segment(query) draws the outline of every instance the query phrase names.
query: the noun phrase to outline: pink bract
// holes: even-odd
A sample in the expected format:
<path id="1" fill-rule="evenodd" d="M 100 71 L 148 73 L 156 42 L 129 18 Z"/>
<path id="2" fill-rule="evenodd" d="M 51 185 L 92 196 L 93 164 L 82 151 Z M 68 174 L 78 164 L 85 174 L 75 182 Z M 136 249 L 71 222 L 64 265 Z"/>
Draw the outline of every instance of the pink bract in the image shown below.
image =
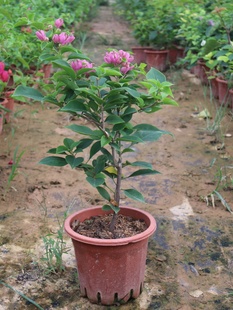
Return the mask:
<path id="1" fill-rule="evenodd" d="M 64 22 L 63 19 L 60 18 L 54 21 L 56 22 L 54 24 L 56 28 L 61 28 L 59 27 L 63 26 Z"/>

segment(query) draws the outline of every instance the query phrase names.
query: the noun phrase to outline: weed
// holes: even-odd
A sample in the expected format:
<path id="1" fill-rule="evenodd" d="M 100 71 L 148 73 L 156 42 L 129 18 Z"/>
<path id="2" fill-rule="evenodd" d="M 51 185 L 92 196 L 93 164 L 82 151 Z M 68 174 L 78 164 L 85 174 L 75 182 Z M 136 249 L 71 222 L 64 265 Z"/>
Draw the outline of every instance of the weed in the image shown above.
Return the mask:
<path id="1" fill-rule="evenodd" d="M 45 274 L 56 273 L 61 273 L 65 270 L 64 269 L 62 258 L 63 254 L 68 253 L 68 248 L 66 247 L 66 243 L 64 240 L 64 232 L 63 230 L 64 222 L 67 216 L 68 210 L 64 213 L 64 216 L 62 222 L 57 218 L 57 220 L 59 227 L 56 233 L 54 234 L 49 234 L 42 238 L 44 245 L 45 250 L 45 254 L 41 259 L 42 261 L 46 263 L 47 266 L 45 270 Z"/>
<path id="2" fill-rule="evenodd" d="M 215 134 L 220 133 L 221 139 L 222 141 L 222 137 L 225 135 L 222 133 L 222 129 L 221 125 L 224 118 L 226 114 L 227 107 L 223 105 L 220 106 L 216 108 L 216 112 L 214 117 L 212 120 L 211 118 L 207 116 L 206 119 L 206 129 L 208 133 L 212 135 Z"/>
<path id="3" fill-rule="evenodd" d="M 79 33 L 78 31 L 78 36 L 76 36 L 77 41 L 78 41 L 80 51 L 81 50 L 83 50 L 85 43 L 87 39 L 87 33 L 85 32 L 80 31 Z"/>
<path id="4" fill-rule="evenodd" d="M 21 292 L 15 289 L 15 288 L 8 284 L 0 280 L 0 284 L 1 284 L 17 293 L 19 295 L 32 304 L 38 308 L 38 309 L 43 310 L 44 310 L 41 306 L 31 299 L 25 295 Z"/>
<path id="5" fill-rule="evenodd" d="M 37 199 L 37 202 L 40 210 L 42 211 L 44 220 L 45 220 L 48 214 L 48 210 L 46 201 L 46 197 L 43 188 L 42 190 L 42 199 L 41 201 Z"/>
<path id="6" fill-rule="evenodd" d="M 13 140 L 14 142 L 15 132 L 15 128 L 12 127 L 11 129 L 11 133 L 7 138 L 6 136 L 5 141 L 7 141 L 7 150 L 8 148 L 7 152 L 7 156 L 8 155 L 11 153 L 12 145 L 14 144 Z"/>
<path id="7" fill-rule="evenodd" d="M 207 205 L 208 206 L 211 202 L 212 207 L 215 207 L 215 200 L 218 199 L 227 210 L 232 214 L 233 214 L 233 211 L 232 211 L 230 206 L 229 205 L 220 193 L 219 191 L 222 189 L 226 189 L 228 187 L 228 183 L 225 183 L 227 179 L 226 175 L 224 173 L 223 175 L 223 170 L 225 170 L 227 168 L 233 168 L 233 166 L 226 166 L 222 167 L 218 167 L 217 171 L 215 175 L 216 183 L 215 189 L 212 192 L 202 198 L 206 201 Z M 210 167 L 213 167 L 216 161 L 216 158 L 214 158 L 211 162 Z M 231 178 L 230 177 L 231 184 L 233 183 Z M 223 182 L 223 186 L 222 184 Z"/>
<path id="8" fill-rule="evenodd" d="M 11 185 L 11 183 L 15 178 L 18 174 L 18 167 L 21 159 L 25 151 L 22 151 L 18 156 L 18 151 L 19 147 L 17 146 L 15 149 L 13 157 L 13 162 L 11 166 L 11 171 L 8 177 L 7 184 L 5 191 L 4 197 L 5 196 Z"/>

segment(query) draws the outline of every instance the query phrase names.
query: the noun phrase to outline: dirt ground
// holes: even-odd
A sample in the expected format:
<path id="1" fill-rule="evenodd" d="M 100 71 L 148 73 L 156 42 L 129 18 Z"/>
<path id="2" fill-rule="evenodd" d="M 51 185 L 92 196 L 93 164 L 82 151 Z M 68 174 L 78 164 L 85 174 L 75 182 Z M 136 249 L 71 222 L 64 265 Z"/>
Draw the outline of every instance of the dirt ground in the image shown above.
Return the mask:
<path id="1" fill-rule="evenodd" d="M 159 128 L 172 132 L 174 137 L 164 135 L 159 142 L 146 144 L 137 148 L 135 159 L 149 160 L 161 174 L 133 180 L 134 186 L 144 193 L 147 201 L 145 205 L 126 200 L 123 203 L 147 210 L 156 218 L 158 226 L 156 233 L 150 240 L 149 245 L 144 291 L 138 299 L 120 306 L 123 310 L 130 309 L 195 310 L 233 310 L 233 216 L 216 196 L 210 196 L 221 179 L 218 191 L 232 209 L 233 127 L 233 111 L 225 111 L 220 125 L 216 117 L 218 103 L 211 99 L 209 88 L 202 86 L 196 78 L 187 71 L 175 67 L 165 73 L 173 84 L 173 92 L 180 107 L 166 107 L 155 115 L 140 116 L 140 121 L 151 123 Z M 48 149 L 59 145 L 65 137 L 73 137 L 74 133 L 64 127 L 76 121 L 64 115 L 57 113 L 55 108 L 47 104 L 30 103 L 32 104 L 16 104 L 15 115 L 10 124 L 5 125 L 0 141 L 0 310 L 37 309 L 31 302 L 20 296 L 20 292 L 38 304 L 42 309 L 81 310 L 118 309 L 117 305 L 110 307 L 90 304 L 87 299 L 80 297 L 74 254 L 70 240 L 65 235 L 65 242 L 70 249 L 64 256 L 65 271 L 48 277 L 41 259 L 45 252 L 43 238 L 49 233 L 55 236 L 65 216 L 65 211 L 69 213 L 91 205 L 101 205 L 98 194 L 85 183 L 83 175 L 66 167 L 60 168 L 38 165 L 39 160 L 45 157 Z M 95 19 L 83 28 L 88 30 L 84 49 L 96 63 L 101 62 L 104 53 L 108 47 L 130 50 L 136 43 L 127 24 L 118 17 L 114 16 L 110 7 L 102 7 Z M 17 146 L 19 154 L 24 151 L 17 170 L 18 174 L 11 183 L 7 191 L 7 181 L 12 168 L 10 164 Z M 212 117 L 205 119 L 200 113 L 206 108 Z M 3 282 L 18 291 L 14 291 L 3 284 Z"/>

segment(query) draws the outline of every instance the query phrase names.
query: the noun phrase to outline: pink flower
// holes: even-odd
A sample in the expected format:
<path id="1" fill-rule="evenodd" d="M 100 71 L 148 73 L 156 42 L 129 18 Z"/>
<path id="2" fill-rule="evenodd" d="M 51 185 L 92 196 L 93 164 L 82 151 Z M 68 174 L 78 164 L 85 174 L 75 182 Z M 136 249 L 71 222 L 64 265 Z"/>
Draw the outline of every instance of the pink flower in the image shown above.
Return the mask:
<path id="1" fill-rule="evenodd" d="M 134 66 L 130 66 L 130 64 L 131 63 L 127 62 L 125 63 L 124 63 L 120 70 L 123 74 L 127 74 L 126 73 L 134 68 Z"/>
<path id="2" fill-rule="evenodd" d="M 4 71 L 5 65 L 3 62 L 0 62 L 0 74 Z"/>
<path id="3" fill-rule="evenodd" d="M 60 39 L 58 34 L 54 34 L 52 38 L 53 42 L 56 43 L 60 43 Z"/>
<path id="4" fill-rule="evenodd" d="M 66 42 L 68 35 L 64 32 L 63 32 L 59 34 L 59 40 L 60 42 L 59 43 L 63 45 L 67 44 L 66 43 Z"/>
<path id="5" fill-rule="evenodd" d="M 110 52 L 106 52 L 105 56 L 104 57 L 104 61 L 109 64 L 117 65 L 121 64 L 122 60 L 122 59 L 118 52 L 116 51 L 112 51 Z"/>
<path id="6" fill-rule="evenodd" d="M 74 41 L 75 39 L 76 38 L 72 35 L 68 35 L 70 36 L 67 36 L 66 43 L 64 44 L 68 44 Z"/>
<path id="7" fill-rule="evenodd" d="M 14 161 L 13 163 L 13 160 L 10 160 L 8 163 L 8 165 L 13 165 Z"/>
<path id="8" fill-rule="evenodd" d="M 134 69 L 133 68 L 133 66 L 130 66 L 130 64 L 134 59 L 134 57 L 129 53 L 125 51 L 121 50 L 117 51 L 114 51 L 108 52 L 105 54 L 104 61 L 107 63 L 112 64 L 116 66 L 118 65 L 122 65 L 121 70 L 122 73 L 125 74 L 130 70 Z"/>
<path id="9" fill-rule="evenodd" d="M 83 68 L 93 68 L 93 63 L 91 63 L 85 60 L 76 59 L 75 61 L 71 62 L 71 66 L 75 72 L 76 71 L 77 71 Z"/>
<path id="10" fill-rule="evenodd" d="M 118 51 L 120 52 L 118 52 L 121 58 L 125 61 L 130 63 L 131 62 L 134 60 L 134 57 L 129 53 L 125 51 L 121 50 Z"/>
<path id="11" fill-rule="evenodd" d="M 69 35 L 64 32 L 63 32 L 59 34 L 55 34 L 52 39 L 54 43 L 57 43 L 62 45 L 66 45 L 72 42 L 75 38 L 73 35 Z"/>
<path id="12" fill-rule="evenodd" d="M 3 71 L 0 76 L 0 78 L 3 82 L 7 82 L 9 78 L 9 74 L 8 71 Z"/>
<path id="13" fill-rule="evenodd" d="M 117 51 L 114 51 L 108 52 L 105 54 L 104 61 L 109 64 L 114 64 L 112 65 L 116 66 L 120 65 L 121 66 L 120 70 L 122 74 L 126 74 L 126 73 L 134 68 L 134 66 L 131 66 L 131 63 L 134 59 L 134 57 L 129 53 L 125 51 L 121 50 Z"/>
<path id="14" fill-rule="evenodd" d="M 56 20 L 55 23 L 54 22 L 56 28 L 61 28 L 59 27 L 63 26 L 64 22 L 63 19 L 60 18 Z"/>
<path id="15" fill-rule="evenodd" d="M 48 41 L 49 39 L 46 35 L 44 31 L 42 30 L 40 30 L 36 32 L 36 35 L 39 40 L 44 41 Z"/>

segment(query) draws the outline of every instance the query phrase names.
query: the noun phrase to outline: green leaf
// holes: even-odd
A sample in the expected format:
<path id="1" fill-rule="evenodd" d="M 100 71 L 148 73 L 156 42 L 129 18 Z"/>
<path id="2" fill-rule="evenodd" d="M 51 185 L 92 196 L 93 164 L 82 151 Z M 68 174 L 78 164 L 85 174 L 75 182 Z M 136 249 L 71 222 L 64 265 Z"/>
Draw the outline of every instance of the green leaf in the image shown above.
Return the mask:
<path id="1" fill-rule="evenodd" d="M 166 131 L 161 130 L 154 126 L 149 124 L 140 124 L 135 126 L 134 127 L 134 128 L 137 132 L 138 137 L 144 141 L 157 141 L 161 136 L 165 134 L 170 134 L 170 135 L 172 134 Z"/>
<path id="2" fill-rule="evenodd" d="M 145 202 L 144 198 L 140 192 L 134 189 L 126 189 L 125 191 L 124 189 L 124 194 L 128 197 L 134 200 L 145 203 Z"/>
<path id="3" fill-rule="evenodd" d="M 122 137 L 117 140 L 124 141 L 135 143 L 139 143 L 143 142 L 143 140 L 140 136 L 139 138 L 139 135 L 126 135 Z"/>
<path id="4" fill-rule="evenodd" d="M 66 112 L 72 112 L 76 113 L 79 112 L 83 112 L 87 110 L 85 104 L 84 105 L 83 100 L 79 99 L 75 99 L 70 101 L 66 104 L 66 105 L 59 110 L 59 111 Z"/>
<path id="5" fill-rule="evenodd" d="M 233 214 L 233 210 L 232 212 L 231 208 L 226 201 L 217 190 L 214 190 L 213 192 L 220 200 L 224 207 L 226 207 L 227 210 L 232 214 Z"/>
<path id="6" fill-rule="evenodd" d="M 147 162 L 141 161 L 135 161 L 137 162 L 129 163 L 129 165 L 134 166 L 138 166 L 143 167 L 149 169 L 153 169 L 151 164 Z"/>
<path id="7" fill-rule="evenodd" d="M 107 158 L 105 155 L 102 155 L 98 156 L 96 160 L 92 161 L 94 162 L 93 166 L 95 167 L 94 170 L 95 174 L 97 174 L 103 171 L 105 167 Z"/>
<path id="8" fill-rule="evenodd" d="M 161 83 L 165 81 L 166 81 L 166 76 L 162 73 L 156 69 L 155 68 L 151 68 L 147 74 L 146 73 L 146 77 L 148 80 L 151 79 L 159 80 L 160 83 L 161 81 Z"/>
<path id="9" fill-rule="evenodd" d="M 74 91 L 77 87 L 76 83 L 72 80 L 71 80 L 70 76 L 66 75 L 64 71 L 60 71 L 55 75 L 54 73 L 54 78 L 56 75 L 56 80 L 63 83 L 70 89 Z"/>
<path id="10" fill-rule="evenodd" d="M 121 89 L 125 89 L 132 97 L 136 98 L 140 97 L 140 93 L 137 91 L 128 87 L 125 87 Z"/>
<path id="11" fill-rule="evenodd" d="M 74 81 L 76 76 L 75 72 L 70 66 L 67 62 L 61 59 L 57 59 L 59 60 L 55 60 L 51 62 L 56 65 L 58 67 L 63 69 L 67 74 L 68 75 L 69 75 Z"/>
<path id="12" fill-rule="evenodd" d="M 169 105 L 178 106 L 178 103 L 174 100 L 170 98 L 164 98 L 163 100 L 163 104 Z"/>
<path id="13" fill-rule="evenodd" d="M 109 193 L 104 189 L 106 188 L 101 187 L 97 187 L 97 189 L 99 193 L 102 197 L 108 201 L 109 201 L 111 197 L 110 197 Z"/>
<path id="14" fill-rule="evenodd" d="M 44 102 L 44 96 L 37 90 L 31 87 L 19 85 L 14 92 L 12 96 L 13 98 L 16 97 L 20 97 L 20 96 L 32 99 L 36 101 Z"/>
<path id="15" fill-rule="evenodd" d="M 126 148 L 122 151 L 122 155 L 124 153 L 131 152 L 135 152 L 135 150 L 131 148 Z"/>
<path id="16" fill-rule="evenodd" d="M 140 169 L 134 172 L 130 175 L 129 174 L 128 179 L 129 177 L 133 177 L 143 175 L 149 175 L 160 174 L 158 171 L 149 169 Z"/>
<path id="17" fill-rule="evenodd" d="M 75 143 L 76 143 L 77 148 L 76 148 L 75 152 L 77 152 L 81 150 L 81 151 L 86 148 L 90 146 L 92 144 L 93 140 L 91 139 L 82 139 L 80 140 L 74 143 L 74 147 L 75 147 Z"/>
<path id="18" fill-rule="evenodd" d="M 111 124 L 117 124 L 124 123 L 124 120 L 120 117 L 116 115 L 109 115 L 106 119 L 105 121 Z"/>
<path id="19" fill-rule="evenodd" d="M 109 137 L 107 138 L 104 134 L 101 138 L 101 147 L 103 147 L 111 142 L 112 138 L 111 140 L 111 137 Z"/>
<path id="20" fill-rule="evenodd" d="M 112 209 L 110 205 L 103 205 L 102 208 L 103 211 L 111 211 Z"/>
<path id="21" fill-rule="evenodd" d="M 82 157 L 78 157 L 76 158 L 75 156 L 69 155 L 67 156 L 66 157 L 66 162 L 70 165 L 72 169 L 78 167 L 84 160 L 84 158 Z"/>
<path id="22" fill-rule="evenodd" d="M 118 71 L 114 69 L 108 68 L 104 68 L 104 76 L 121 76 L 122 74 Z"/>
<path id="23" fill-rule="evenodd" d="M 74 142 L 75 141 L 69 138 L 65 138 L 63 141 L 63 143 L 66 147 L 68 150 L 72 150 L 74 146 L 73 147 Z"/>
<path id="24" fill-rule="evenodd" d="M 111 209 L 113 210 L 116 215 L 120 210 L 121 209 L 117 206 L 113 206 L 115 205 L 110 204 Z"/>
<path id="25" fill-rule="evenodd" d="M 59 146 L 56 148 L 56 154 L 62 154 L 66 152 L 67 151 L 68 151 L 67 147 L 63 145 Z"/>
<path id="26" fill-rule="evenodd" d="M 88 176 L 86 179 L 92 186 L 96 188 L 103 184 L 105 181 L 105 179 L 101 177 L 102 178 L 98 177 L 96 178 L 90 177 Z"/>
<path id="27" fill-rule="evenodd" d="M 101 143 L 102 142 L 98 141 L 96 142 L 92 145 L 92 146 L 90 150 L 90 158 L 92 158 L 101 148 Z"/>
<path id="28" fill-rule="evenodd" d="M 39 163 L 40 164 L 42 164 L 50 166 L 56 166 L 61 167 L 67 165 L 67 163 L 65 159 L 65 158 L 54 156 L 48 156 L 50 157 L 46 157 L 42 159 Z"/>
<path id="29" fill-rule="evenodd" d="M 94 134 L 94 131 L 89 128 L 90 127 L 84 126 L 79 125 L 73 124 L 66 127 L 77 133 L 85 135 L 89 135 L 90 136 Z"/>

